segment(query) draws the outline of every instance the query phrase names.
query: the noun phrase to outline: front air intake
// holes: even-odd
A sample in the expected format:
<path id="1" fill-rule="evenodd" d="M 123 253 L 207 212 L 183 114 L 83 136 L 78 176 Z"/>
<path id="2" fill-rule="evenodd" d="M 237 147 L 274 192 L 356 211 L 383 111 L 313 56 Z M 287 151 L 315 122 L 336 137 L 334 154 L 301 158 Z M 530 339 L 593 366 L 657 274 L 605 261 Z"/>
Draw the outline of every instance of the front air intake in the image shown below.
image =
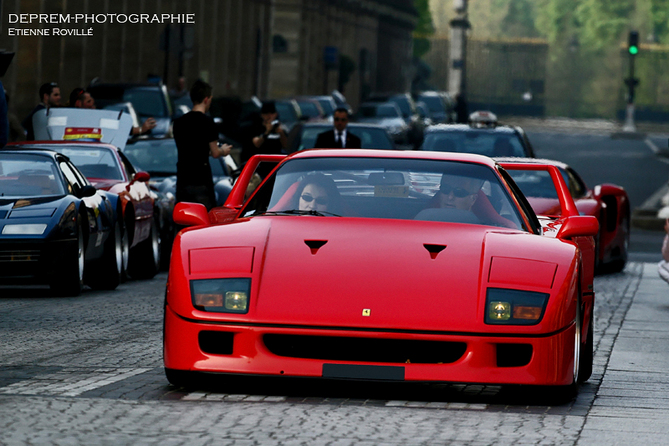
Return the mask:
<path id="1" fill-rule="evenodd" d="M 262 337 L 265 345 L 274 355 L 286 357 L 357 362 L 407 363 L 430 364 L 453 363 L 462 357 L 466 350 L 466 343 L 462 342 L 429 341 L 415 340 L 363 338 L 359 337 L 311 336 L 271 334 L 267 334 Z"/>

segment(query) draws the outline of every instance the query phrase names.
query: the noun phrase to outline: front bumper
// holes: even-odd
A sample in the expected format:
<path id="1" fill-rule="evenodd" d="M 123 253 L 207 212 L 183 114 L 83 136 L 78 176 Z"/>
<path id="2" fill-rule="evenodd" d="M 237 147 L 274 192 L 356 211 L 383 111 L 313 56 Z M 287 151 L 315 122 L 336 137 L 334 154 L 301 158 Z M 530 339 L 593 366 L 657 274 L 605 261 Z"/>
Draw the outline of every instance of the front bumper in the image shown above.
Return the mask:
<path id="1" fill-rule="evenodd" d="M 61 269 L 69 254 L 77 250 L 77 239 L 48 240 L 30 239 L 31 240 L 13 239 L 0 241 L 0 279 L 3 284 L 26 283 L 46 283 L 53 279 Z"/>
<path id="2" fill-rule="evenodd" d="M 166 369 L 212 373 L 306 377 L 332 377 L 333 369 L 337 378 L 469 383 L 544 385 L 567 385 L 573 383 L 574 324 L 561 331 L 544 337 L 493 336 L 480 334 L 426 334 L 422 333 L 349 330 L 271 325 L 258 325 L 216 324 L 182 319 L 166 305 L 165 310 L 164 362 Z M 288 334 L 293 337 L 349 337 L 367 340 L 392 339 L 400 341 L 438 341 L 465 345 L 464 352 L 450 363 L 430 363 L 368 362 L 363 360 L 313 359 L 299 353 L 290 355 L 290 348 L 285 348 L 278 356 L 275 346 L 268 346 L 265 335 L 275 338 Z M 520 366 L 498 356 L 514 350 L 514 346 L 524 346 L 521 350 L 530 352 Z M 202 332 L 221 336 L 210 337 L 207 346 L 203 345 Z"/>

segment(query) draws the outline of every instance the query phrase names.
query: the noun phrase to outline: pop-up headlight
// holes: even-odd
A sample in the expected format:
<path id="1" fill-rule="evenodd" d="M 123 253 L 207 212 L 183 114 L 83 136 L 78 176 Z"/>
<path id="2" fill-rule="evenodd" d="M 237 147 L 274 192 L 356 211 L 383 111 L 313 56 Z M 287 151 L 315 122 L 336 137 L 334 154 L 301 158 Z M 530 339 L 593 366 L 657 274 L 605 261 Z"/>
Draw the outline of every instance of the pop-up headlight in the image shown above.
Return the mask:
<path id="1" fill-rule="evenodd" d="M 549 297 L 549 293 L 544 293 L 496 288 L 487 289 L 485 323 L 489 324 L 524 325 L 534 325 L 540 322 L 543 316 Z"/>
<path id="2" fill-rule="evenodd" d="M 249 278 L 229 278 L 227 279 L 215 279 L 195 280 L 191 281 L 191 289 L 192 303 L 196 309 L 209 312 L 240 313 L 248 313 L 251 279 Z"/>

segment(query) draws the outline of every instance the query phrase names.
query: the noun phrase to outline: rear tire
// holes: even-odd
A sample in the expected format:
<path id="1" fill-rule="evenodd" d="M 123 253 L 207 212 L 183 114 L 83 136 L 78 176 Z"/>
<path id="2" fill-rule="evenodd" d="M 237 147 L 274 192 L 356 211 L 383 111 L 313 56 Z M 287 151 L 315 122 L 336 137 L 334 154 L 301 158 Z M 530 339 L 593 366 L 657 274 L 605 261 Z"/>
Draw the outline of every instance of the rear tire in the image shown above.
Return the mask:
<path id="1" fill-rule="evenodd" d="M 122 280 L 123 274 L 123 233 L 120 222 L 116 221 L 112 232 L 106 242 L 104 248 L 103 256 L 91 266 L 90 274 L 87 274 L 87 283 L 91 288 L 96 289 L 112 290 L 116 289 Z"/>
<path id="2" fill-rule="evenodd" d="M 85 254 L 84 233 L 82 227 L 81 217 L 77 217 L 77 221 L 76 248 L 67 253 L 61 265 L 57 266 L 56 271 L 50 283 L 50 287 L 53 293 L 59 296 L 70 297 L 79 296 L 83 290 L 84 274 Z"/>
<path id="3" fill-rule="evenodd" d="M 146 279 L 153 278 L 159 272 L 161 255 L 161 242 L 156 220 L 153 218 L 151 222 L 151 230 L 149 238 L 139 243 L 136 247 L 131 250 L 128 268 L 128 272 L 131 277 L 137 279 Z"/>

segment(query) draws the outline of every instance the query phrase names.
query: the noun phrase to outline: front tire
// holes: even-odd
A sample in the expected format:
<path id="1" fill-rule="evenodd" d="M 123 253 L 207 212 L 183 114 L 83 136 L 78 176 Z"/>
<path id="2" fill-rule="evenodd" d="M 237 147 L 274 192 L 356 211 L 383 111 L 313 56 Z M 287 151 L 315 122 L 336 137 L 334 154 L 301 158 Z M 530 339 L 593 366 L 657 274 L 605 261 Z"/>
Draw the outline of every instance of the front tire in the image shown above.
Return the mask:
<path id="1" fill-rule="evenodd" d="M 77 230 L 76 239 L 76 248 L 67 254 L 61 265 L 57 266 L 57 271 L 50 283 L 50 287 L 53 293 L 59 296 L 72 297 L 79 296 L 83 290 L 85 257 L 85 252 L 84 233 L 82 227 L 81 217 L 79 216 L 76 223 Z"/>
<path id="2" fill-rule="evenodd" d="M 123 233 L 120 222 L 116 221 L 113 229 L 105 244 L 102 258 L 96 261 L 91 267 L 90 274 L 87 275 L 87 283 L 91 288 L 96 289 L 112 290 L 116 289 L 122 280 L 123 274 Z"/>

